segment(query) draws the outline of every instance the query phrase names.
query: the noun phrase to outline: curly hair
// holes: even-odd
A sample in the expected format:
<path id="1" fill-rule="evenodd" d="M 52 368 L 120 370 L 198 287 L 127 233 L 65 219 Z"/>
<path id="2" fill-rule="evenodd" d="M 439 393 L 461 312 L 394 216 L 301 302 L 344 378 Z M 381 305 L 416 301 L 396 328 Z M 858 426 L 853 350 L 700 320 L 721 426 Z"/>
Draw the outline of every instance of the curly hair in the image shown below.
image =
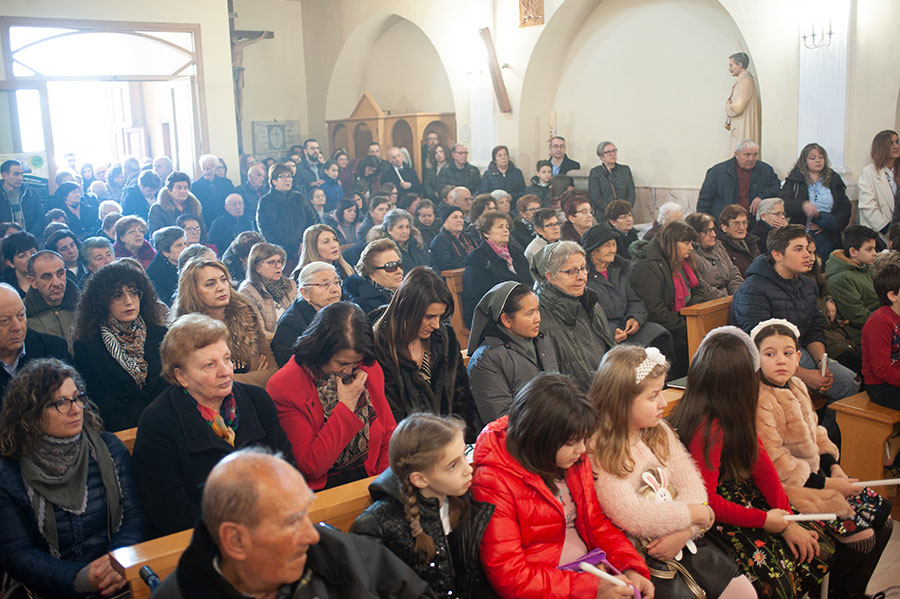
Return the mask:
<path id="1" fill-rule="evenodd" d="M 110 311 L 109 309 L 111 298 L 124 287 L 136 289 L 142 294 L 139 313 L 148 327 L 160 325 L 157 295 L 149 279 L 143 271 L 139 272 L 126 264 L 113 263 L 103 267 L 90 277 L 82 292 L 76 307 L 75 324 L 75 339 L 90 339 L 98 336 L 100 327 L 106 324 Z"/>
<path id="2" fill-rule="evenodd" d="M 85 384 L 75 368 L 57 359 L 49 358 L 31 361 L 21 368 L 10 384 L 0 411 L 0 456 L 17 459 L 27 455 L 37 447 L 40 439 L 43 435 L 43 418 L 44 410 L 53 399 L 54 395 L 67 379 L 73 379 L 79 392 L 85 392 Z M 99 431 L 102 425 L 96 406 L 90 401 L 84 410 L 84 425 Z"/>

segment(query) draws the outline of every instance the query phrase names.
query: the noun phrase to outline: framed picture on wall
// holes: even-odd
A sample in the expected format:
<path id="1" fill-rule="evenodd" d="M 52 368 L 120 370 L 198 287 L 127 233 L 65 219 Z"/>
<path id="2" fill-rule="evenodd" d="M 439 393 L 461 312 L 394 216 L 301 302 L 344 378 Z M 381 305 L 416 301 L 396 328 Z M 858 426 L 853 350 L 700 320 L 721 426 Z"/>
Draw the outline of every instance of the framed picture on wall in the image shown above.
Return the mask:
<path id="1" fill-rule="evenodd" d="M 300 125 L 299 121 L 252 121 L 253 154 L 259 158 L 272 157 L 278 159 L 283 158 L 290 147 L 301 143 Z"/>

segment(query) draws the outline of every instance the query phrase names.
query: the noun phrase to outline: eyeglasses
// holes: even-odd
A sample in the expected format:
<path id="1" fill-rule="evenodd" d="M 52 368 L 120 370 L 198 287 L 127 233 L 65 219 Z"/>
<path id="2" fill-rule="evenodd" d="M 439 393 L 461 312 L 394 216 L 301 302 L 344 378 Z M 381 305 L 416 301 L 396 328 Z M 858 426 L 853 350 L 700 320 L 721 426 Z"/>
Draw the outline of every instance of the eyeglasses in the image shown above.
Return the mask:
<path id="1" fill-rule="evenodd" d="M 748 221 L 746 220 L 733 220 L 725 226 L 732 226 L 736 227 L 741 228 L 748 226 Z"/>
<path id="2" fill-rule="evenodd" d="M 714 226 L 707 228 L 700 232 L 703 234 L 708 235 L 714 235 L 716 234 L 716 230 Z"/>
<path id="3" fill-rule="evenodd" d="M 383 270 L 388 273 L 393 273 L 397 271 L 401 267 L 402 263 L 401 261 L 393 261 L 385 264 L 381 266 L 374 266 L 375 269 Z"/>
<path id="4" fill-rule="evenodd" d="M 613 149 L 606 150 L 602 152 L 603 155 L 607 155 L 617 153 L 617 148 L 613 148 Z"/>
<path id="5" fill-rule="evenodd" d="M 594 210 L 590 208 L 587 208 L 576 211 L 575 214 L 588 215 L 592 215 L 594 214 Z"/>
<path id="6" fill-rule="evenodd" d="M 301 285 L 305 288 L 312 287 L 316 287 L 322 290 L 324 290 L 334 286 L 338 288 L 342 288 L 342 281 L 339 279 L 335 279 L 333 280 L 324 282 L 316 283 L 305 283 Z"/>
<path id="7" fill-rule="evenodd" d="M 785 212 L 786 211 L 783 210 L 779 211 L 775 211 L 767 213 L 770 216 L 783 217 L 785 216 Z"/>
<path id="8" fill-rule="evenodd" d="M 119 304 L 123 304 L 126 302 L 126 298 L 136 298 L 139 302 L 142 298 L 143 294 L 140 289 L 132 289 L 124 292 L 120 290 L 121 291 L 116 292 L 111 296 L 110 301 Z"/>
<path id="9" fill-rule="evenodd" d="M 86 407 L 88 399 L 87 395 L 84 393 L 79 393 L 79 394 L 71 398 L 62 397 L 47 404 L 46 409 L 53 408 L 60 414 L 65 415 L 70 411 L 73 404 L 78 406 L 82 410 Z"/>
<path id="10" fill-rule="evenodd" d="M 549 222 L 544 224 L 542 228 L 559 228 L 560 226 L 560 222 L 558 221 L 554 221 L 556 222 Z"/>
<path id="11" fill-rule="evenodd" d="M 285 264 L 285 260 L 280 258 L 270 259 L 261 262 L 264 264 L 271 267 L 276 267 L 280 268 Z"/>
<path id="12" fill-rule="evenodd" d="M 184 230 L 188 232 L 195 233 L 200 233 L 202 229 L 198 226 L 194 227 L 184 227 Z"/>
<path id="13" fill-rule="evenodd" d="M 633 213 L 627 213 L 625 214 L 620 215 L 614 220 L 623 220 L 632 219 L 633 217 Z"/>
<path id="14" fill-rule="evenodd" d="M 588 268 L 585 266 L 581 267 L 564 270 L 560 270 L 559 272 L 568 276 L 575 276 L 579 274 L 585 274 L 588 272 Z"/>

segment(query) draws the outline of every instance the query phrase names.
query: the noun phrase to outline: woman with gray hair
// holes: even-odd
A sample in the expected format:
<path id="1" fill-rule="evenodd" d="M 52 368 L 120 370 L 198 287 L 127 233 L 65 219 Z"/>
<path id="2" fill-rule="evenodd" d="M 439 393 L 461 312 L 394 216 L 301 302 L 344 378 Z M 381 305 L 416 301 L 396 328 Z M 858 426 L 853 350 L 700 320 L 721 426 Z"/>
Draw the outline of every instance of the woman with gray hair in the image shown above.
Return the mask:
<path id="1" fill-rule="evenodd" d="M 432 266 L 434 262 L 430 252 L 421 235 L 414 225 L 414 219 L 408 211 L 398 208 L 394 208 L 387 213 L 381 226 L 383 236 L 394 241 L 399 249 L 405 273 L 417 266 Z"/>
<path id="2" fill-rule="evenodd" d="M 757 208 L 756 219 L 750 227 L 750 234 L 757 237 L 757 243 L 761 254 L 767 254 L 766 243 L 768 235 L 773 229 L 781 228 L 787 224 L 784 200 L 779 197 L 763 199 Z"/>
<path id="3" fill-rule="evenodd" d="M 658 209 L 657 217 L 652 226 L 645 234 L 643 239 L 649 241 L 653 239 L 661 227 L 670 222 L 678 220 L 683 220 L 684 214 L 684 207 L 674 201 L 670 201 L 662 204 Z"/>
<path id="4" fill-rule="evenodd" d="M 614 200 L 626 200 L 633 206 L 636 200 L 634 180 L 629 166 L 617 163 L 618 151 L 615 145 L 610 141 L 603 141 L 597 147 L 597 154 L 601 161 L 600 165 L 591 169 L 589 176 L 589 194 L 592 206 L 597 214 L 604 214 L 606 207 Z"/>
<path id="5" fill-rule="evenodd" d="M 531 273 L 536 282 L 541 316 L 541 331 L 551 342 L 555 350 L 560 371 L 571 376 L 585 391 L 590 387 L 594 373 L 606 351 L 616 345 L 609 331 L 608 320 L 595 291 L 587 287 L 587 276 L 588 272 L 585 250 L 577 243 L 570 241 L 561 241 L 546 246 L 535 255 L 532 262 Z"/>
<path id="6" fill-rule="evenodd" d="M 299 283 L 298 288 L 299 293 L 277 322 L 271 344 L 271 348 L 279 368 L 285 364 L 293 354 L 293 348 L 296 341 L 305 331 L 317 313 L 323 308 L 341 300 L 342 282 L 334 266 L 328 262 L 316 261 L 308 264 L 300 270 L 298 278 Z"/>

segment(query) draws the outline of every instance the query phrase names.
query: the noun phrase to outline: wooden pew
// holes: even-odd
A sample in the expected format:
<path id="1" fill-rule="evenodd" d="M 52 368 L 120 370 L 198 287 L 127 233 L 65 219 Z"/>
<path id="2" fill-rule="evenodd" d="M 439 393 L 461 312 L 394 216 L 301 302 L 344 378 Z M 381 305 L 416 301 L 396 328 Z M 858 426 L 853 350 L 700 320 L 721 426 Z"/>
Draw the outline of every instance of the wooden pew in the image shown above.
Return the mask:
<path id="1" fill-rule="evenodd" d="M 441 275 L 445 280 L 454 300 L 454 310 L 450 320 L 451 325 L 455 332 L 461 348 L 466 348 L 468 344 L 469 334 L 469 328 L 464 324 L 462 303 L 463 281 L 463 276 L 464 268 L 441 271 Z"/>
<path id="2" fill-rule="evenodd" d="M 728 318 L 732 297 L 727 296 L 721 298 L 685 307 L 680 310 L 680 314 L 685 317 L 687 327 L 689 360 L 691 361 L 705 335 L 714 328 L 728 324 Z"/>
<path id="3" fill-rule="evenodd" d="M 133 599 L 143 599 L 150 596 L 149 589 L 140 577 L 139 573 L 142 566 L 149 565 L 161 580 L 167 576 L 174 570 L 181 555 L 191 540 L 193 530 L 186 530 L 129 547 L 121 548 L 112 553 L 112 565 L 128 582 L 132 592 Z M 310 518 L 314 523 L 325 522 L 346 532 L 357 516 L 372 503 L 367 487 L 373 482 L 375 477 L 365 479 L 316 493 L 310 512 Z"/>
<path id="4" fill-rule="evenodd" d="M 836 417 L 843 441 L 842 445 L 841 466 L 850 476 L 863 480 L 878 480 L 884 478 L 884 450 L 886 441 L 900 429 L 900 412 L 871 402 L 866 393 L 862 392 L 830 404 L 830 408 L 837 412 Z M 888 496 L 886 487 L 873 487 L 876 491 L 886 497 Z"/>
<path id="5" fill-rule="evenodd" d="M 667 388 L 662 391 L 662 395 L 667 400 L 667 404 L 664 410 L 664 417 L 668 419 L 677 405 L 683 394 L 683 389 Z"/>
<path id="6" fill-rule="evenodd" d="M 128 429 L 122 430 L 114 433 L 123 443 L 126 447 L 129 453 L 132 453 L 136 438 L 137 428 L 135 427 Z"/>

